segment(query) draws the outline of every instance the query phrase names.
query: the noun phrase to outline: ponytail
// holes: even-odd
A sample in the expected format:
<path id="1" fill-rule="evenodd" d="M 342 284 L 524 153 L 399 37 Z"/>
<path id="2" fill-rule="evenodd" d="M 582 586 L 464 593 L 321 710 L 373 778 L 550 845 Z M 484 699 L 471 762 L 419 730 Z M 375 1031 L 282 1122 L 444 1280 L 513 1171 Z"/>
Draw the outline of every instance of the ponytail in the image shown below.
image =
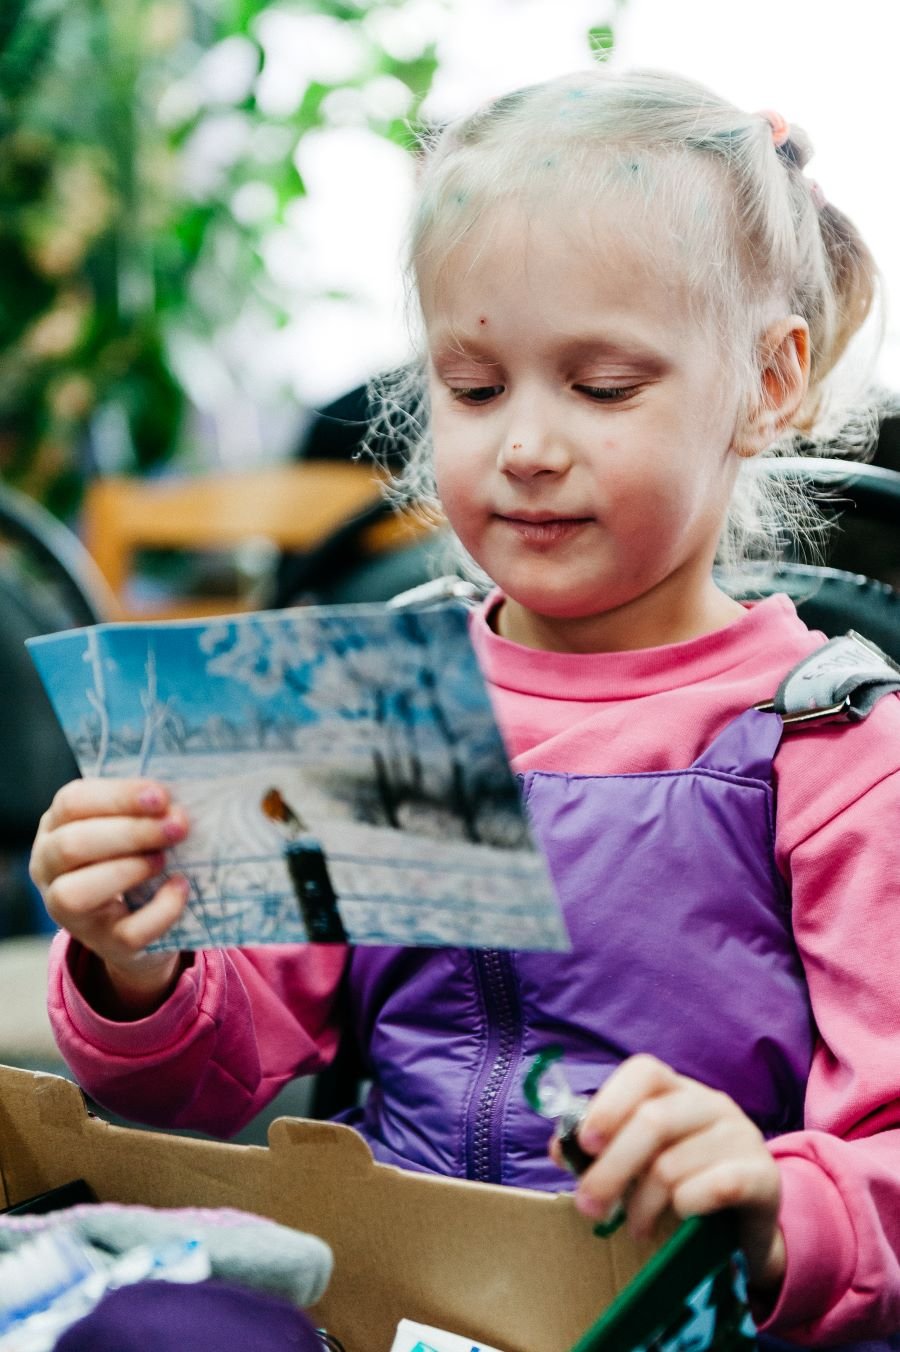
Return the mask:
<path id="1" fill-rule="evenodd" d="M 831 372 L 844 353 L 853 335 L 862 327 L 872 310 L 877 290 L 878 270 L 872 254 L 852 221 L 835 206 L 826 201 L 819 209 L 820 228 L 837 305 L 837 316 L 830 344 L 819 353 L 817 374 L 822 380 Z"/>
<path id="2" fill-rule="evenodd" d="M 814 214 L 816 242 L 821 247 L 824 264 L 820 296 L 798 296 L 800 312 L 809 324 L 811 359 L 809 390 L 795 420 L 795 429 L 806 436 L 813 435 L 822 412 L 826 382 L 845 353 L 852 339 L 872 313 L 878 289 L 879 271 L 870 250 L 850 218 L 826 199 L 818 184 L 802 174 L 813 152 L 805 133 L 798 128 L 791 128 L 783 140 L 776 139 L 776 154 L 790 177 L 799 180 L 801 197 L 805 193 Z"/>

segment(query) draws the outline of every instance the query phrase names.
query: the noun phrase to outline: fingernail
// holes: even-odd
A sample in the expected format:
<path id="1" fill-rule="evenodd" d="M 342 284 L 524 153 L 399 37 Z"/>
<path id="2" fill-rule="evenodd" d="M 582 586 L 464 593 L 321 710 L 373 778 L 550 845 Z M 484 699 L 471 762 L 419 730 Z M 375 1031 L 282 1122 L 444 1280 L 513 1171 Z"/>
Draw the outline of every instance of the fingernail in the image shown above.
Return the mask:
<path id="1" fill-rule="evenodd" d="M 152 851 L 145 856 L 148 864 L 154 874 L 161 871 L 165 866 L 165 854 L 161 851 Z"/>
<path id="2" fill-rule="evenodd" d="M 610 1233 L 621 1224 L 625 1214 L 621 1201 L 617 1201 L 610 1205 L 604 1201 L 576 1191 L 574 1197 L 576 1208 L 585 1216 L 596 1221 L 598 1233 L 606 1231 Z"/>
<path id="3" fill-rule="evenodd" d="M 176 818 L 167 818 L 163 824 L 163 832 L 167 840 L 173 843 L 177 842 L 183 839 L 188 829 L 182 819 Z"/>
<path id="4" fill-rule="evenodd" d="M 607 1209 L 606 1204 L 587 1193 L 576 1191 L 574 1198 L 576 1208 L 582 1214 L 592 1219 L 601 1219 Z"/>
<path id="5" fill-rule="evenodd" d="M 180 874 L 174 876 L 169 880 L 177 889 L 185 900 L 190 895 L 190 882 L 186 876 Z"/>
<path id="6" fill-rule="evenodd" d="M 165 798 L 163 793 L 158 789 L 152 788 L 148 788 L 141 791 L 137 800 L 140 807 L 148 811 L 156 811 L 162 808 L 165 803 Z"/>

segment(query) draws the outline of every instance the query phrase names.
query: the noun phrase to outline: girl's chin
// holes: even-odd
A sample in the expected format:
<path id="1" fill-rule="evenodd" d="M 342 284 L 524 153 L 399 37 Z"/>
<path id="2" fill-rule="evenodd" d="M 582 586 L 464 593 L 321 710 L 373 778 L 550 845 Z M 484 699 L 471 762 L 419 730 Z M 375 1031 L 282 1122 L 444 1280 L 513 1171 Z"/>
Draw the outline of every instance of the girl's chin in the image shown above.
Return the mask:
<path id="1" fill-rule="evenodd" d="M 594 586 L 580 594 L 564 584 L 557 587 L 542 585 L 527 587 L 518 586 L 508 590 L 500 583 L 501 589 L 512 604 L 540 619 L 567 621 L 586 620 L 602 614 L 624 603 L 628 598 L 611 599 L 605 596 Z"/>
<path id="2" fill-rule="evenodd" d="M 506 606 L 508 614 L 531 623 L 544 624 L 576 624 L 597 619 L 616 607 L 598 604 L 595 596 L 591 601 L 578 604 L 569 596 L 530 595 L 520 593 L 513 597 L 506 593 Z"/>

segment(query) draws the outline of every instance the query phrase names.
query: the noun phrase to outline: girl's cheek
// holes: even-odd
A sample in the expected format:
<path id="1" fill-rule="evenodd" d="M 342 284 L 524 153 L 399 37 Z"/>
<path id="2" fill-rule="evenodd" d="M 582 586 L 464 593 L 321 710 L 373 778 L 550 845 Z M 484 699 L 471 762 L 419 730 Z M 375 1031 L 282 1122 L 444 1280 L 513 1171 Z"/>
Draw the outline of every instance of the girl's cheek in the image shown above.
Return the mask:
<path id="1" fill-rule="evenodd" d="M 467 500 L 456 491 L 456 486 L 452 480 L 446 479 L 442 482 L 438 481 L 438 494 L 444 514 L 454 532 L 462 538 L 467 534 L 466 526 L 471 514 L 471 510 L 467 508 Z"/>
<path id="2" fill-rule="evenodd" d="M 436 448 L 433 460 L 433 468 L 438 495 L 445 513 L 450 516 L 463 489 L 465 470 L 459 462 L 454 464 L 452 457 L 443 453 Z"/>
<path id="3" fill-rule="evenodd" d="M 478 526 L 479 517 L 472 495 L 465 491 L 465 485 L 460 482 L 460 475 L 449 474 L 437 480 L 438 497 L 440 501 L 442 510 L 451 529 L 466 549 L 472 552 L 477 550 L 479 533 Z"/>
<path id="4" fill-rule="evenodd" d="M 433 459 L 432 463 L 437 495 L 450 526 L 465 544 L 473 529 L 477 530 L 490 500 L 491 464 L 486 462 L 482 447 L 470 444 L 461 444 L 459 438 L 440 439 L 439 429 L 435 429 Z"/>

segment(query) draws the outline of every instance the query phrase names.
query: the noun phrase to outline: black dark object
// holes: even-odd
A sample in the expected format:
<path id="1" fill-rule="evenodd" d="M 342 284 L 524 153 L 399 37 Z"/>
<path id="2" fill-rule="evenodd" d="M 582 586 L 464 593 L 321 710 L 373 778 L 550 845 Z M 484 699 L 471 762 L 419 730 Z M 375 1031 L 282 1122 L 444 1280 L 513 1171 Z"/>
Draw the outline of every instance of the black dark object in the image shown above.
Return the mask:
<path id="1" fill-rule="evenodd" d="M 332 604 L 385 600 L 396 593 L 426 581 L 433 575 L 430 558 L 435 542 L 423 539 L 374 558 L 367 555 L 366 538 L 369 528 L 394 512 L 393 503 L 382 497 L 341 526 L 316 548 L 306 554 L 282 553 L 272 584 L 264 602 L 266 608 L 278 609 L 299 604 Z M 314 409 L 295 453 L 297 459 L 319 461 L 352 461 L 381 466 L 398 475 L 406 462 L 402 438 L 395 438 L 372 422 L 377 411 L 366 385 L 359 385 L 322 408 Z M 412 406 L 398 406 L 394 420 L 402 426 L 414 413 Z"/>
<path id="2" fill-rule="evenodd" d="M 795 563 L 782 565 L 777 572 L 771 589 L 786 592 L 795 603 L 801 617 L 810 628 L 820 630 L 830 637 L 836 637 L 852 629 L 862 634 L 896 662 L 900 660 L 900 592 L 886 583 L 860 574 L 837 569 Z"/>
<path id="3" fill-rule="evenodd" d="M 574 1175 L 581 1176 L 593 1162 L 596 1157 L 585 1151 L 578 1141 L 577 1133 L 580 1123 L 580 1119 L 568 1126 L 557 1136 L 561 1152 L 568 1167 Z"/>
<path id="4" fill-rule="evenodd" d="M 334 1335 L 323 1329 L 318 1329 L 317 1333 L 324 1348 L 328 1349 L 328 1352 L 346 1352 L 343 1343 Z"/>
<path id="5" fill-rule="evenodd" d="M 46 1214 L 85 1203 L 94 1204 L 99 1200 L 84 1179 L 77 1179 L 31 1197 L 11 1206 L 0 1209 L 0 1215 L 11 1216 L 30 1214 Z"/>
<path id="6" fill-rule="evenodd" d="M 295 458 L 338 461 L 352 460 L 364 454 L 373 455 L 395 472 L 400 470 L 404 462 L 404 456 L 399 444 L 394 439 L 373 432 L 372 424 L 376 409 L 369 396 L 367 385 L 363 384 L 353 388 L 330 403 L 313 411 Z"/>
<path id="7" fill-rule="evenodd" d="M 301 840 L 289 843 L 285 849 L 285 857 L 309 940 L 318 943 L 347 943 L 348 939 L 338 911 L 337 900 L 328 871 L 324 853 L 317 842 Z"/>
<path id="8" fill-rule="evenodd" d="M 326 590 L 345 580 L 365 565 L 364 536 L 368 529 L 392 514 L 393 507 L 387 498 L 381 498 L 347 520 L 314 549 L 304 554 L 286 553 L 281 556 L 272 585 L 271 593 L 266 599 L 266 608 L 279 609 L 311 601 L 320 603 L 329 601 Z"/>
<path id="9" fill-rule="evenodd" d="M 110 607 L 109 594 L 97 569 L 75 535 L 36 502 L 5 485 L 0 485 L 0 689 L 3 695 L 0 712 L 0 849 L 16 851 L 29 849 L 39 820 L 59 786 L 78 775 L 77 766 L 24 645 L 25 639 L 48 632 L 96 623 Z"/>
<path id="10" fill-rule="evenodd" d="M 724 1211 L 687 1219 L 573 1348 L 571 1352 L 632 1352 L 636 1348 L 694 1348 L 699 1352 L 750 1352 L 758 1346 L 749 1313 L 739 1248 L 737 1218 L 733 1211 Z M 682 1337 L 700 1309 L 706 1313 L 696 1339 L 689 1340 Z"/>
<path id="11" fill-rule="evenodd" d="M 812 566 L 789 558 L 775 569 L 774 574 L 757 591 L 742 593 L 743 600 L 780 591 L 791 596 L 806 624 L 833 637 L 853 629 L 867 637 L 897 662 L 900 655 L 900 473 L 883 465 L 856 464 L 836 459 L 801 456 L 771 461 L 766 469 L 773 475 L 790 479 L 797 477 L 810 484 L 826 516 L 833 518 L 834 526 L 825 543 L 827 567 Z"/>

